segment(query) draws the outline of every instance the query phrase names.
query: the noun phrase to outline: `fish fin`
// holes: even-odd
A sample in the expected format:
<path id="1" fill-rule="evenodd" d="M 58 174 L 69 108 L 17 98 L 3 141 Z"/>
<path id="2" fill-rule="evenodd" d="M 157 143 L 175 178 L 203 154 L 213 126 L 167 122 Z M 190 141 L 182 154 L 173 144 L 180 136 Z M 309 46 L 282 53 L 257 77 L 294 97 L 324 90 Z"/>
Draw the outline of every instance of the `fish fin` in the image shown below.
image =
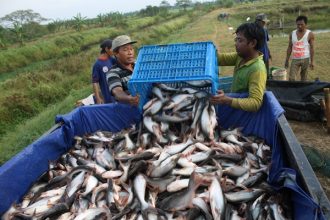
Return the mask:
<path id="1" fill-rule="evenodd" d="M 150 204 L 149 207 L 141 211 L 141 212 L 143 219 L 144 219 L 148 220 L 149 218 L 148 219 L 148 214 L 153 214 L 157 215 L 157 219 L 161 219 L 162 220 L 167 219 L 166 214 L 163 210 L 153 207 Z M 162 218 L 163 217 L 165 218 Z"/>
<path id="2" fill-rule="evenodd" d="M 252 190 L 241 184 L 237 184 L 236 187 L 239 187 L 246 191 L 252 191 Z"/>

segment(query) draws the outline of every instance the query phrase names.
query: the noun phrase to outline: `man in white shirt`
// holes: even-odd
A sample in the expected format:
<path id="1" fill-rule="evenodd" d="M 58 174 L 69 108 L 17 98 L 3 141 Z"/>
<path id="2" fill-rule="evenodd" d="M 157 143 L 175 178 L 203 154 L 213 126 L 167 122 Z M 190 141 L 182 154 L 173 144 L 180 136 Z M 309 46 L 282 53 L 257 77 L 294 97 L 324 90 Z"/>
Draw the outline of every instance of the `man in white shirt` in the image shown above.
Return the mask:
<path id="1" fill-rule="evenodd" d="M 289 44 L 287 50 L 287 54 L 285 62 L 285 68 L 288 68 L 290 55 L 292 60 L 290 68 L 289 77 L 289 81 L 295 81 L 300 68 L 301 81 L 307 81 L 308 65 L 313 71 L 314 65 L 314 35 L 311 31 L 307 29 L 307 16 L 298 16 L 296 20 L 297 29 L 293 31 L 289 38 Z"/>

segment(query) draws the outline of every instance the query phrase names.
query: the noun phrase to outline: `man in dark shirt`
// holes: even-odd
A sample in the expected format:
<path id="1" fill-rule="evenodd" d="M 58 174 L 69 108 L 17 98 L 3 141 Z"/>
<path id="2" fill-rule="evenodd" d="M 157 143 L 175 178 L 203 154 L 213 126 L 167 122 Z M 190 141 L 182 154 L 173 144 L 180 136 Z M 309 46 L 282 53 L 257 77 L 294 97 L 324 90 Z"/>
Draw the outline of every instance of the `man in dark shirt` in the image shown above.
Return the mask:
<path id="1" fill-rule="evenodd" d="M 129 94 L 127 84 L 133 72 L 135 59 L 134 56 L 134 49 L 132 45 L 137 41 L 132 41 L 128 35 L 122 35 L 115 38 L 112 43 L 112 50 L 116 58 L 117 62 L 109 71 L 106 75 L 107 80 L 109 88 L 110 94 L 112 94 L 116 101 L 123 103 L 127 103 L 131 105 L 137 106 L 139 102 L 139 96 L 133 96 Z"/>
<path id="2" fill-rule="evenodd" d="M 263 46 L 260 48 L 258 48 L 260 52 L 264 53 L 263 54 L 263 58 L 266 68 L 268 77 L 270 77 L 269 61 L 271 58 L 271 56 L 268 44 L 269 38 L 267 27 L 267 25 L 269 22 L 266 15 L 263 12 L 262 14 L 258 14 L 256 17 L 256 23 L 262 27 L 263 27 L 265 37 Z"/>
<path id="3" fill-rule="evenodd" d="M 101 43 L 100 48 L 101 48 L 100 55 L 96 61 L 93 66 L 92 73 L 92 82 L 95 99 L 96 104 L 110 103 L 112 102 L 110 93 L 108 89 L 108 86 L 106 78 L 106 74 L 116 62 L 115 58 L 112 55 L 111 46 L 112 48 L 112 42 L 109 38 Z"/>

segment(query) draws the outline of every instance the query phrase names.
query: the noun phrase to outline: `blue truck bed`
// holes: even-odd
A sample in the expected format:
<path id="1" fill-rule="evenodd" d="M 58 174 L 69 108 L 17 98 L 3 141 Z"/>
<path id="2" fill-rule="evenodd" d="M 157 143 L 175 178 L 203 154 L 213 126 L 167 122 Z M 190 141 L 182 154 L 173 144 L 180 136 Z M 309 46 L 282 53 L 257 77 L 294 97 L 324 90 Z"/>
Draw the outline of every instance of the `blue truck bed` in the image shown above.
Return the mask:
<path id="1" fill-rule="evenodd" d="M 242 132 L 246 135 L 255 135 L 265 139 L 266 143 L 273 147 L 272 156 L 272 164 L 268 181 L 276 190 L 290 190 L 294 211 L 294 219 L 330 219 L 330 203 L 323 190 L 306 158 L 287 121 L 283 114 L 283 110 L 279 103 L 271 92 L 266 92 L 264 96 L 264 101 L 260 110 L 255 113 L 246 112 L 225 106 L 218 106 L 217 115 L 219 124 L 224 128 L 235 127 L 243 127 Z M 67 114 L 56 117 L 56 123 L 62 123 L 54 130 L 44 135 L 0 167 L 0 213 L 2 214 L 9 208 L 12 203 L 19 202 L 32 184 L 37 180 L 40 175 L 48 169 L 48 161 L 57 159 L 73 145 L 75 135 L 82 135 L 100 130 L 119 131 L 139 122 L 141 117 L 138 109 L 124 104 L 111 104 L 80 107 Z M 248 94 L 230 94 L 233 96 L 245 96 Z"/>

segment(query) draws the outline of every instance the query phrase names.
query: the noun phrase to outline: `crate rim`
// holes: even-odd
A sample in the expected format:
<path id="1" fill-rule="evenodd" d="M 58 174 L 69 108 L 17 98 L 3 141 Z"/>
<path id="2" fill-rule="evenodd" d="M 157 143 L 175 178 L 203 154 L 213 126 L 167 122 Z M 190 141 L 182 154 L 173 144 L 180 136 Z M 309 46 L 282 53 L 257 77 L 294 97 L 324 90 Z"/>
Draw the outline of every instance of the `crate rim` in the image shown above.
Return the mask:
<path id="1" fill-rule="evenodd" d="M 179 43 L 181 42 L 177 43 L 162 44 L 148 45 L 142 45 L 139 50 L 141 50 L 143 48 L 149 47 L 164 46 L 178 45 L 191 44 L 196 44 L 207 43 L 211 43 L 216 49 L 215 43 L 214 45 L 213 41 L 198 41 L 194 42 L 185 42 Z"/>

